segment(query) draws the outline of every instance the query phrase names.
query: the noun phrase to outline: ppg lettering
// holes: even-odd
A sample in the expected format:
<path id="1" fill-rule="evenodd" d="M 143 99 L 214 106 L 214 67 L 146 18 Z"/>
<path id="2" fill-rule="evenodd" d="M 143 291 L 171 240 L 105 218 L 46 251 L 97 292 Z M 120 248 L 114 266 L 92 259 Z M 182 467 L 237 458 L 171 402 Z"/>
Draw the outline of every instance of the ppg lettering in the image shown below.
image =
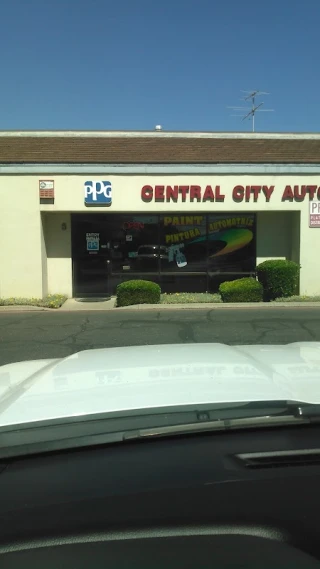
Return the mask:
<path id="1" fill-rule="evenodd" d="M 111 205 L 112 201 L 112 187 L 110 181 L 86 181 L 84 185 L 84 200 L 86 205 L 90 205 L 107 206 Z"/>

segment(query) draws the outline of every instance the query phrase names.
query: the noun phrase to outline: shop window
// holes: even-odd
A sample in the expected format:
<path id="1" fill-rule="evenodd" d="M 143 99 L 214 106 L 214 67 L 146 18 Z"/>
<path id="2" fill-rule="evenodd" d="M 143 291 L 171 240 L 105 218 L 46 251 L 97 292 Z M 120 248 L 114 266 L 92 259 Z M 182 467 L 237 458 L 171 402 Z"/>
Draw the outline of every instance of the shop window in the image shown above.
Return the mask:
<path id="1" fill-rule="evenodd" d="M 256 222 L 255 215 L 249 213 L 240 215 L 228 214 L 192 215 L 181 214 L 153 215 L 123 215 L 119 214 L 74 216 L 72 228 L 73 266 L 75 289 L 77 293 L 105 291 L 108 283 L 109 290 L 114 290 L 118 282 L 134 278 L 144 278 L 159 282 L 163 290 L 168 292 L 181 291 L 216 290 L 221 282 L 254 273 L 256 262 Z"/>
<path id="2" fill-rule="evenodd" d="M 256 260 L 256 222 L 254 214 L 244 214 L 240 215 L 226 214 L 208 215 L 208 273 L 215 273 L 219 272 L 230 273 L 237 273 L 241 274 L 251 273 L 255 270 Z"/>
<path id="3" fill-rule="evenodd" d="M 182 215 L 165 215 L 160 217 L 160 242 L 161 248 L 160 261 L 161 273 L 193 273 L 206 272 L 207 268 L 207 246 L 206 215 Z"/>
<path id="4" fill-rule="evenodd" d="M 191 274 L 181 273 L 162 273 L 160 279 L 161 277 L 161 282 L 160 282 L 162 290 L 167 293 L 182 292 L 203 292 L 208 289 L 207 284 L 207 275 L 203 273 L 195 273 Z"/>
<path id="5" fill-rule="evenodd" d="M 132 216 L 115 216 L 110 222 L 109 233 L 110 231 L 110 252 L 112 264 L 112 272 L 145 273 L 143 272 L 159 273 L 159 241 L 158 216 L 130 215 Z"/>

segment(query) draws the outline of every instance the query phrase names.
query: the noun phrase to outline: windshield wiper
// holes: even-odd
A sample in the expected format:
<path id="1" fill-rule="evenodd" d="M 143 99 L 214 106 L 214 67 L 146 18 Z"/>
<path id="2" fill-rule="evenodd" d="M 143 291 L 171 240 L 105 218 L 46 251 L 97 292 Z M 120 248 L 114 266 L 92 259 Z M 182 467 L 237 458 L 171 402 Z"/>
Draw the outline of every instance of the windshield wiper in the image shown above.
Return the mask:
<path id="1" fill-rule="evenodd" d="M 307 419 L 311 421 L 315 421 L 317 422 L 320 418 L 320 404 L 297 403 L 292 403 L 288 402 L 288 409 L 292 409 L 293 414 L 297 417 L 301 417 Z"/>
<path id="2" fill-rule="evenodd" d="M 320 404 L 310 404 L 294 401 L 260 401 L 249 403 L 244 403 L 201 405 L 135 410 L 94 415 L 78 416 L 18 425 L 0 426 L 0 460 L 17 456 L 21 456 L 122 442 L 153 437 L 165 437 L 195 433 L 257 428 L 265 428 L 316 423 L 320 421 Z"/>
<path id="3" fill-rule="evenodd" d="M 137 433 L 131 433 L 124 437 L 125 440 L 135 438 L 160 437 L 182 434 L 201 432 L 217 431 L 221 430 L 225 431 L 229 430 L 254 428 L 287 426 L 291 425 L 315 423 L 320 422 L 320 404 L 307 404 L 303 403 L 289 402 L 284 409 L 283 404 L 279 405 L 278 411 L 269 414 L 258 414 L 254 413 L 249 416 L 225 419 L 215 419 L 207 421 L 189 423 L 146 429 L 142 429 Z"/>
<path id="4" fill-rule="evenodd" d="M 320 404 L 308 404 L 303 402 L 289 401 L 285 402 L 279 401 L 277 402 L 258 402 L 245 404 L 238 409 L 230 408 L 224 410 L 216 411 L 218 417 L 210 419 L 211 413 L 204 413 L 198 414 L 198 421 L 189 423 L 184 423 L 159 427 L 157 428 L 141 429 L 139 433 L 129 433 L 124 439 L 160 436 L 166 436 L 191 432 L 223 430 L 258 427 L 287 425 L 301 423 L 311 423 L 320 421 Z"/>

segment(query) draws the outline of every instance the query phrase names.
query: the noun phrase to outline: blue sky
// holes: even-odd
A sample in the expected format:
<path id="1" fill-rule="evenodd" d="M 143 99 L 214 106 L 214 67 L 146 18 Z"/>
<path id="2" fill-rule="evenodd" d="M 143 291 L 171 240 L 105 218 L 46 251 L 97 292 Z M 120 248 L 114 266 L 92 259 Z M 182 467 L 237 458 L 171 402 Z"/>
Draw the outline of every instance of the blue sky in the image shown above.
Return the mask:
<path id="1" fill-rule="evenodd" d="M 45 129 L 152 130 L 156 124 L 161 124 L 165 130 L 251 131 L 252 123 L 233 116 L 227 105 L 241 105 L 241 90 L 259 89 L 271 93 L 259 99 L 275 111 L 256 114 L 256 131 L 319 131 L 320 117 L 319 29 L 320 3 L 316 0 L 189 0 L 0 0 L 0 52 L 1 56 L 0 129 Z"/>

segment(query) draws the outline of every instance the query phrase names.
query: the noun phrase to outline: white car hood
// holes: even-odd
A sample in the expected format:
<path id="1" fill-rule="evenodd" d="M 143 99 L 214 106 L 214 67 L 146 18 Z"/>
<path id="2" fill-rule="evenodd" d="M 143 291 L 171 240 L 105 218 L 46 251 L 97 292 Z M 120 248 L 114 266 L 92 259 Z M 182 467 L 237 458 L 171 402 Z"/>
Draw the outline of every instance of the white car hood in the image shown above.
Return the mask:
<path id="1" fill-rule="evenodd" d="M 85 415 L 179 406 L 285 400 L 303 401 L 307 403 L 320 403 L 320 341 L 276 346 L 261 345 L 253 346 L 231 346 L 220 344 L 199 344 L 165 345 L 99 349 L 83 351 L 62 359 L 25 361 L 0 367 L 0 426 L 11 425 Z"/>

